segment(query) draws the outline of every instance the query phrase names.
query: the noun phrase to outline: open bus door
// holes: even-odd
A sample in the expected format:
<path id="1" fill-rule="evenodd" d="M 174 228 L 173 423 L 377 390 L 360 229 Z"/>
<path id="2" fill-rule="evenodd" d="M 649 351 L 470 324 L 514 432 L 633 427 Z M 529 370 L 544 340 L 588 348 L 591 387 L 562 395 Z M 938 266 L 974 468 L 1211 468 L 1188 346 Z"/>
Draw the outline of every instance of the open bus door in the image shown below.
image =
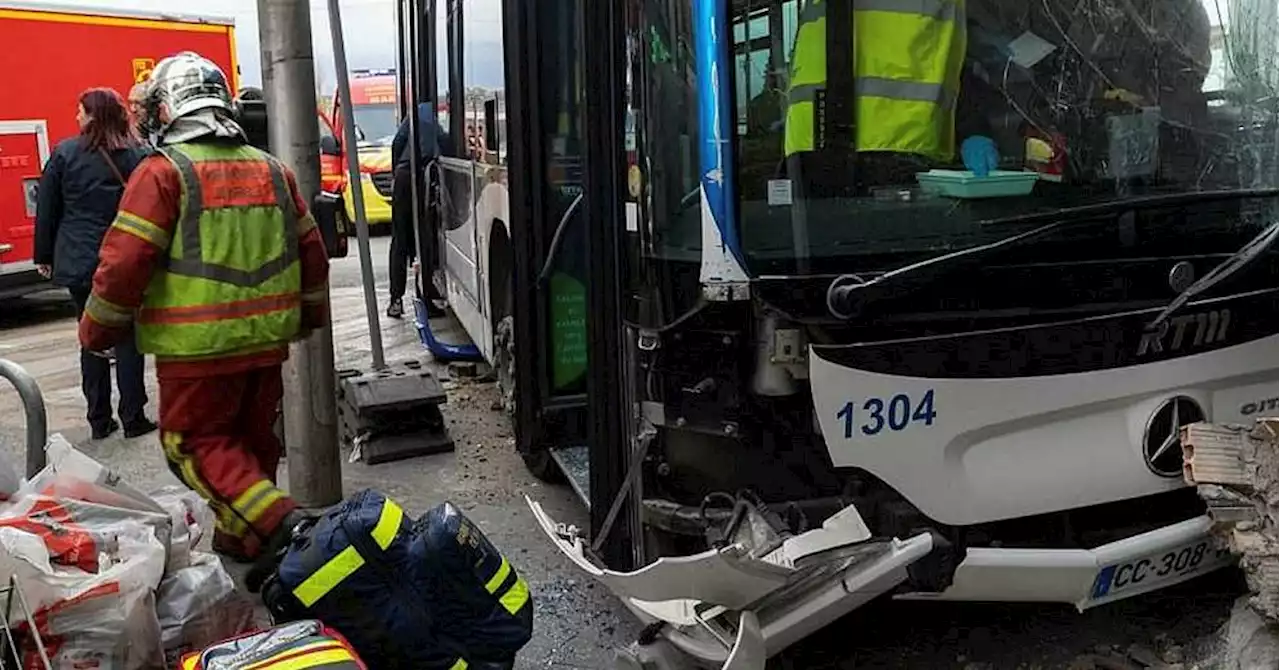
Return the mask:
<path id="1" fill-rule="evenodd" d="M 593 533 L 606 539 L 596 547 L 609 565 L 623 570 L 635 566 L 637 557 L 631 538 L 638 523 L 634 505 L 613 504 L 631 458 L 625 427 L 622 336 L 619 314 L 622 263 L 618 243 L 623 224 L 622 207 L 622 16 L 611 3 L 557 0 L 535 3 L 503 0 L 501 29 L 504 47 L 505 115 L 487 107 L 484 122 L 490 148 L 505 151 L 510 203 L 510 279 L 490 271 L 489 282 L 509 282 L 506 292 L 488 286 L 488 296 L 502 294 L 513 323 L 516 447 L 534 472 L 551 478 L 561 470 L 591 507 Z M 461 22 L 451 21 L 440 31 L 440 16 L 452 17 L 469 8 L 456 0 L 400 0 L 397 6 L 401 114 L 409 114 L 412 144 L 420 131 L 414 110 L 420 102 L 450 109 L 447 131 L 461 143 L 465 126 L 462 74 L 466 66 Z M 446 245 L 431 245 L 425 234 L 442 234 L 420 219 L 417 226 L 420 259 Z M 430 187 L 422 177 L 424 166 L 414 165 L 414 199 L 424 203 Z M 592 40 L 582 40 L 583 26 L 591 26 Z"/>

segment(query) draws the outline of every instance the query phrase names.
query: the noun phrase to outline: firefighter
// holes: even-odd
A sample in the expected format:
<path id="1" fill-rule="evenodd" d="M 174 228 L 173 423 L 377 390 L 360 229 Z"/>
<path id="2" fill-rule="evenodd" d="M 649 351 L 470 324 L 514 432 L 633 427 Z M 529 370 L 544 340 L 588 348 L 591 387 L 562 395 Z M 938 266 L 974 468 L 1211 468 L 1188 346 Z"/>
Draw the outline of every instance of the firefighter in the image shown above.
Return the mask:
<path id="1" fill-rule="evenodd" d="M 159 62 L 148 84 L 144 104 L 149 123 L 157 130 L 157 150 L 140 164 L 126 186 L 118 214 L 106 235 L 79 333 L 82 346 L 91 351 L 107 350 L 134 327 L 140 351 L 155 356 L 159 383 L 161 443 L 172 472 L 211 504 L 217 517 L 213 546 L 217 552 L 242 561 L 273 556 L 302 518 L 294 501 L 274 483 L 282 447 L 273 430 L 283 392 L 281 368 L 291 343 L 326 323 L 328 262 L 322 239 L 290 170 L 274 157 L 247 144 L 243 130 L 233 121 L 227 78 L 216 65 L 195 53 L 185 52 Z"/>

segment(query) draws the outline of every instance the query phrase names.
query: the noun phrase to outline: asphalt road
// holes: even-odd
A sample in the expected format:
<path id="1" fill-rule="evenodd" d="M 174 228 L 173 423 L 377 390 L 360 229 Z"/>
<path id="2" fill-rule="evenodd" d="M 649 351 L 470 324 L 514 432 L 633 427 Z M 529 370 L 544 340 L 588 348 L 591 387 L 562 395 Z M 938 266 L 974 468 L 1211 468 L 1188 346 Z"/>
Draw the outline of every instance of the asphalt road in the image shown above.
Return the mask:
<path id="1" fill-rule="evenodd" d="M 491 383 L 449 382 L 450 396 L 445 411 L 457 452 L 376 466 L 347 462 L 343 470 L 346 493 L 373 486 L 399 501 L 411 515 L 448 499 L 459 505 L 505 553 L 531 584 L 536 604 L 536 635 L 522 655 L 517 668 L 611 668 L 612 647 L 633 641 L 640 628 L 618 603 L 555 551 L 536 526 L 523 500 L 528 494 L 559 520 L 584 525 L 585 511 L 566 487 L 544 485 L 527 474 L 515 452 L 508 422 L 495 408 L 498 399 Z M 1138 645 L 1174 655 L 1191 640 L 1211 632 L 1223 620 L 1240 586 L 1236 577 L 1226 571 L 1159 593 L 1080 613 L 1055 605 L 965 604 L 874 602 L 799 644 L 772 663 L 775 668 L 817 670 L 859 668 L 1075 668 L 1085 670 L 1096 666 L 1080 662 L 1083 654 Z M 174 483 L 152 438 L 89 442 L 80 393 L 74 323 L 67 299 L 55 294 L 0 305 L 0 355 L 19 362 L 36 376 L 45 394 L 51 431 L 58 432 L 145 490 Z M 354 244 L 350 258 L 334 262 L 331 283 L 335 320 L 335 349 L 339 367 L 367 367 L 369 340 Z M 15 394 L 5 388 L 0 395 L 0 454 L 21 468 L 23 424 Z M 381 318 L 388 360 L 429 360 L 408 321 L 394 322 Z M 388 238 L 372 240 L 380 309 L 385 306 Z"/>

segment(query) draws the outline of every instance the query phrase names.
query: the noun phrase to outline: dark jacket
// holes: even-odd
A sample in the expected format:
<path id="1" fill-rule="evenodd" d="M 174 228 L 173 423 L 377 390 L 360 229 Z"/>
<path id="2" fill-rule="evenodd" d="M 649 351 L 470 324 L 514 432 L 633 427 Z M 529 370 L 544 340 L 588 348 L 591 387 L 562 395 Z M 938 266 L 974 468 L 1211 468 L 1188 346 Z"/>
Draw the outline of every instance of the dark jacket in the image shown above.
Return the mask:
<path id="1" fill-rule="evenodd" d="M 450 139 L 438 123 L 431 105 L 427 103 L 420 103 L 417 108 L 419 125 L 418 134 L 418 161 L 425 162 L 434 159 L 443 152 L 447 155 L 452 155 Z M 392 155 L 396 158 L 396 169 L 407 168 L 410 164 L 410 156 L 408 149 L 410 120 L 407 118 L 402 121 L 392 142 Z"/>
<path id="2" fill-rule="evenodd" d="M 53 265 L 53 283 L 67 287 L 88 287 L 98 264 L 98 254 L 104 235 L 114 219 L 124 188 L 100 152 L 87 150 L 81 137 L 75 137 L 59 142 L 44 168 L 39 185 L 34 258 L 36 264 Z M 146 153 L 145 149 L 139 148 L 111 151 L 111 159 L 126 181 Z"/>

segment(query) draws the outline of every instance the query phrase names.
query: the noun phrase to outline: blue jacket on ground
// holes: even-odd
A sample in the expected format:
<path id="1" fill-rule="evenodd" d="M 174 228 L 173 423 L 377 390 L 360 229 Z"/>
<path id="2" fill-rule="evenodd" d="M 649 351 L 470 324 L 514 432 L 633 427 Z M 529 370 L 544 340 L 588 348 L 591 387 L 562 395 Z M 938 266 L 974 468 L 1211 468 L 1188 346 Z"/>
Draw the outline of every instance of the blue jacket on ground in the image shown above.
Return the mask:
<path id="1" fill-rule="evenodd" d="M 38 188 L 34 248 L 34 263 L 53 266 L 53 283 L 65 287 L 89 287 L 98 264 L 99 251 L 105 233 L 115 218 L 124 187 L 100 152 L 88 150 L 84 140 L 78 136 L 64 140 L 57 145 L 43 169 Z M 146 148 L 138 147 L 108 152 L 112 162 L 126 180 L 145 156 Z"/>

